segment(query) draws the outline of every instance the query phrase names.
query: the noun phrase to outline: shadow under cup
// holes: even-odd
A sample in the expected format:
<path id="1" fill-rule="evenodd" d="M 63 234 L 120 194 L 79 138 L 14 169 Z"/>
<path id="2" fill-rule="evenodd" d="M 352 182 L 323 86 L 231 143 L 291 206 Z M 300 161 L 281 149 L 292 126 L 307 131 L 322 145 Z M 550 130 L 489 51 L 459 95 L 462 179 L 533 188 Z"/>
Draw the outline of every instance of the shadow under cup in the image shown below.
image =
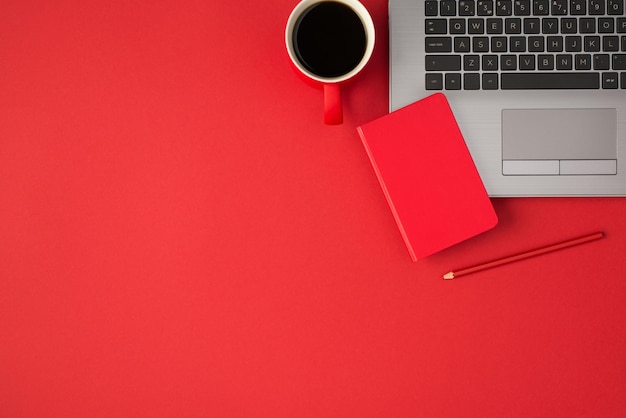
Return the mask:
<path id="1" fill-rule="evenodd" d="M 341 101 L 340 86 L 351 79 L 361 71 L 370 58 L 374 43 L 374 28 L 370 15 L 362 4 L 355 0 L 328 1 L 310 0 L 303 0 L 293 11 L 287 24 L 286 39 L 287 48 L 291 59 L 297 70 L 309 79 L 324 86 L 324 122 L 328 124 L 341 124 L 343 119 Z"/>

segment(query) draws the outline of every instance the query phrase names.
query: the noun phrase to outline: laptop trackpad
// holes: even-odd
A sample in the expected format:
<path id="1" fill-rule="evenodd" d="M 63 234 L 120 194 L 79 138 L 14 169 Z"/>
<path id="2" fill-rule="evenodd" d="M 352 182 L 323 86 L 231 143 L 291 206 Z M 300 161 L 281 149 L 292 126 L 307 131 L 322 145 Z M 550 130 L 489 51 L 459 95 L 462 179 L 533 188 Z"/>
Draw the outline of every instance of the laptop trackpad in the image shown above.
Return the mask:
<path id="1" fill-rule="evenodd" d="M 617 109 L 504 109 L 502 113 L 502 129 L 503 175 L 542 175 L 617 174 Z"/>

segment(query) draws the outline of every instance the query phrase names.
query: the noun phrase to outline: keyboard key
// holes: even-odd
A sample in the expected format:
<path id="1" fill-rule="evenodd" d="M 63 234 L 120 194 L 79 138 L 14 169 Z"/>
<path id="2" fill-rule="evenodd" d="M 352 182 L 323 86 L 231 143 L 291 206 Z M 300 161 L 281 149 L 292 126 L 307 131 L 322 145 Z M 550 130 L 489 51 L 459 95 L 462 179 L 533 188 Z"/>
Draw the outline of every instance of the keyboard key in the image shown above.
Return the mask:
<path id="1" fill-rule="evenodd" d="M 545 50 L 545 41 L 543 37 L 539 36 L 532 36 L 528 38 L 528 51 L 531 52 L 544 52 Z"/>
<path id="2" fill-rule="evenodd" d="M 548 55 L 542 54 L 538 56 L 538 66 L 539 70 L 553 70 L 554 68 L 554 56 L 552 55 Z"/>
<path id="3" fill-rule="evenodd" d="M 468 33 L 471 34 L 484 34 L 485 30 L 485 20 L 481 19 L 468 19 Z"/>
<path id="4" fill-rule="evenodd" d="M 528 71 L 529 70 L 535 70 L 535 55 L 520 55 L 519 60 L 519 69 L 522 70 Z"/>
<path id="5" fill-rule="evenodd" d="M 600 50 L 600 37 L 598 36 L 585 36 L 584 39 L 584 51 L 587 52 L 599 52 Z"/>
<path id="6" fill-rule="evenodd" d="M 595 18 L 580 18 L 579 25 L 579 29 L 580 33 L 595 33 L 596 29 L 596 22 Z"/>
<path id="7" fill-rule="evenodd" d="M 489 34 L 502 34 L 504 31 L 503 27 L 504 29 L 503 19 L 499 18 L 488 18 L 486 22 L 486 32 Z"/>
<path id="8" fill-rule="evenodd" d="M 425 82 L 425 86 L 426 90 L 442 90 L 443 88 L 443 75 L 440 73 L 427 73 L 426 75 Z"/>
<path id="9" fill-rule="evenodd" d="M 456 0 L 443 0 L 441 1 L 440 2 L 440 15 L 443 16 L 455 16 L 456 14 Z"/>
<path id="10" fill-rule="evenodd" d="M 533 14 L 538 16 L 542 16 L 550 14 L 549 13 L 549 0 L 534 0 L 533 5 Z"/>
<path id="11" fill-rule="evenodd" d="M 430 1 L 425 1 L 425 15 L 428 16 L 437 16 L 438 14 L 438 1 L 428 0 Z"/>
<path id="12" fill-rule="evenodd" d="M 579 54 L 575 55 L 575 69 L 578 70 L 590 70 L 591 66 L 592 58 L 590 54 Z"/>
<path id="13" fill-rule="evenodd" d="M 519 18 L 507 18 L 505 21 L 505 33 L 508 34 L 521 34 L 522 30 L 522 26 L 521 19 Z"/>
<path id="14" fill-rule="evenodd" d="M 559 36 L 548 36 L 547 39 L 547 51 L 550 52 L 562 52 L 563 50 L 563 37 Z"/>
<path id="15" fill-rule="evenodd" d="M 626 89 L 626 72 L 622 72 L 624 73 L 621 73 L 621 77 L 620 83 L 621 89 Z"/>
<path id="16" fill-rule="evenodd" d="M 558 19 L 554 18 L 545 18 L 543 19 L 542 20 L 542 32 L 545 34 L 558 34 Z"/>
<path id="17" fill-rule="evenodd" d="M 425 24 L 425 30 L 426 34 L 447 34 L 447 19 L 426 19 Z"/>
<path id="18" fill-rule="evenodd" d="M 577 32 L 577 22 L 576 18 L 563 18 L 561 21 L 561 32 L 564 34 L 576 34 Z"/>
<path id="19" fill-rule="evenodd" d="M 493 0 L 478 0 L 477 5 L 477 15 L 480 16 L 492 16 L 493 14 Z"/>
<path id="20" fill-rule="evenodd" d="M 568 0 L 552 0 L 551 5 L 551 11 L 552 15 L 566 15 L 568 11 Z"/>
<path id="21" fill-rule="evenodd" d="M 500 64 L 501 70 L 506 71 L 513 71 L 517 69 L 517 56 L 515 55 L 503 55 L 499 58 L 501 58 Z"/>
<path id="22" fill-rule="evenodd" d="M 559 70 L 572 70 L 573 66 L 573 56 L 569 54 L 557 54 L 556 57 L 556 69 Z"/>
<path id="23" fill-rule="evenodd" d="M 484 90 L 497 90 L 498 88 L 498 74 L 496 73 L 486 73 L 482 74 L 482 85 Z"/>
<path id="24" fill-rule="evenodd" d="M 619 41 L 619 37 L 617 36 L 603 36 L 602 41 L 603 47 L 602 45 L 602 50 L 605 52 L 618 52 L 620 47 Z"/>
<path id="25" fill-rule="evenodd" d="M 612 57 L 612 66 L 613 70 L 626 70 L 626 54 L 614 54 Z"/>
<path id="26" fill-rule="evenodd" d="M 509 47 L 510 52 L 526 52 L 526 37 L 520 36 L 514 36 L 510 38 L 510 49 Z"/>
<path id="27" fill-rule="evenodd" d="M 425 37 L 425 53 L 439 53 L 452 52 L 452 39 L 449 37 Z"/>
<path id="28" fill-rule="evenodd" d="M 619 33 L 626 33 L 626 18 L 618 18 L 617 21 L 616 27 L 616 31 Z"/>
<path id="29" fill-rule="evenodd" d="M 469 37 L 455 37 L 454 40 L 454 52 L 459 53 L 461 53 L 470 52 L 470 48 L 471 42 Z"/>
<path id="30" fill-rule="evenodd" d="M 491 40 L 491 52 L 507 52 L 508 45 L 506 37 L 492 37 Z"/>
<path id="31" fill-rule="evenodd" d="M 530 14 L 530 0 L 515 0 L 514 3 L 514 15 L 519 16 L 529 16 Z"/>
<path id="32" fill-rule="evenodd" d="M 425 61 L 426 71 L 459 71 L 461 68 L 461 57 L 457 55 L 427 55 Z"/>
<path id="33" fill-rule="evenodd" d="M 465 34 L 466 32 L 466 20 L 464 19 L 450 19 L 449 29 L 449 33 L 452 34 Z"/>
<path id="34" fill-rule="evenodd" d="M 474 0 L 468 1 L 466 1 L 462 0 L 458 2 L 459 12 L 458 14 L 461 16 L 473 16 L 475 13 L 475 4 Z"/>
<path id="35" fill-rule="evenodd" d="M 593 66 L 594 70 L 609 70 L 610 68 L 610 56 L 607 54 L 595 54 L 593 57 L 593 62 L 594 60 Z"/>
<path id="36" fill-rule="evenodd" d="M 598 32 L 601 33 L 614 33 L 615 31 L 615 21 L 616 20 L 611 17 L 604 17 L 606 18 L 602 18 L 598 19 Z"/>
<path id="37" fill-rule="evenodd" d="M 487 37 L 474 37 L 472 40 L 472 52 L 489 52 L 489 38 Z"/>
<path id="38" fill-rule="evenodd" d="M 570 5 L 570 14 L 575 15 L 586 15 L 586 1 L 588 0 L 571 0 Z"/>
<path id="39" fill-rule="evenodd" d="M 538 34 L 540 33 L 541 27 L 540 19 L 536 18 L 525 18 L 524 21 L 524 33 L 527 34 Z"/>
<path id="40" fill-rule="evenodd" d="M 479 71 L 480 69 L 480 56 L 478 55 L 465 55 L 463 58 L 463 69 L 466 71 Z"/>
<path id="41" fill-rule="evenodd" d="M 447 73 L 445 76 L 445 89 L 448 90 L 460 90 L 461 88 L 461 74 L 457 73 Z"/>
<path id="42" fill-rule="evenodd" d="M 463 82 L 464 86 L 463 86 L 465 90 L 476 90 L 480 89 L 480 75 L 477 73 L 465 73 L 464 76 Z"/>
<path id="43" fill-rule="evenodd" d="M 592 15 L 601 15 L 605 13 L 605 0 L 589 0 L 589 14 Z"/>
<path id="44" fill-rule="evenodd" d="M 614 31 L 614 23 L 615 23 L 613 18 L 599 18 L 598 21 L 598 32 L 601 33 L 613 33 Z"/>
<path id="45" fill-rule="evenodd" d="M 611 73 L 603 73 L 602 76 L 602 88 L 605 89 L 617 89 L 618 87 L 619 81 L 618 77 L 619 77 L 618 73 L 614 72 L 609 72 Z"/>
<path id="46" fill-rule="evenodd" d="M 568 52 L 581 52 L 582 50 L 582 38 L 579 36 L 566 36 L 565 39 L 565 51 Z"/>
<path id="47" fill-rule="evenodd" d="M 510 0 L 497 0 L 496 3 L 495 9 L 496 13 L 496 15 L 501 16 L 511 16 L 513 12 L 513 8 L 512 1 Z"/>
<path id="48" fill-rule="evenodd" d="M 496 55 L 483 55 L 482 58 L 482 70 L 487 71 L 497 71 L 498 69 L 498 56 Z"/>
<path id="49" fill-rule="evenodd" d="M 510 73 L 505 73 L 501 74 L 501 88 L 504 90 L 529 89 L 600 89 L 600 78 L 599 73 L 585 72 L 564 72 L 542 73 L 529 73 L 514 72 Z"/>
<path id="50" fill-rule="evenodd" d="M 624 13 L 624 0 L 608 0 L 607 7 L 607 11 L 609 15 L 623 15 Z"/>

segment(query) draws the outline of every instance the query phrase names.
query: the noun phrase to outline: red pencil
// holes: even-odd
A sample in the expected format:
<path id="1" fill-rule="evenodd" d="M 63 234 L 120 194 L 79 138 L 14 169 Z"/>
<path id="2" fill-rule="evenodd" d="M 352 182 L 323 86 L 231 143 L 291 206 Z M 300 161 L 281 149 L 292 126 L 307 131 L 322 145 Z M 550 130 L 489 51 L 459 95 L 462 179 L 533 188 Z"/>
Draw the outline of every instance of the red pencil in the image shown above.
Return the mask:
<path id="1" fill-rule="evenodd" d="M 605 233 L 601 232 L 597 232 L 592 234 L 568 240 L 525 252 L 518 254 L 509 256 L 466 268 L 444 274 L 443 278 L 447 280 L 457 278 L 461 276 L 477 272 L 529 258 L 578 245 L 603 238 Z"/>

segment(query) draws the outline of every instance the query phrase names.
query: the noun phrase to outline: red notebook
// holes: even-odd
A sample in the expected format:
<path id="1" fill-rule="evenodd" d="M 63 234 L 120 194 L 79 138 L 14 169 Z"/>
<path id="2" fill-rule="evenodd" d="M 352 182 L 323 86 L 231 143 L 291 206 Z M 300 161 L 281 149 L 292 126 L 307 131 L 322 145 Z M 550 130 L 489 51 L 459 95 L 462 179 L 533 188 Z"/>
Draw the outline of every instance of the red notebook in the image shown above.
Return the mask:
<path id="1" fill-rule="evenodd" d="M 357 128 L 361 138 L 412 260 L 416 261 L 490 229 L 497 224 L 497 217 L 447 100 L 443 94 L 437 93 Z"/>

